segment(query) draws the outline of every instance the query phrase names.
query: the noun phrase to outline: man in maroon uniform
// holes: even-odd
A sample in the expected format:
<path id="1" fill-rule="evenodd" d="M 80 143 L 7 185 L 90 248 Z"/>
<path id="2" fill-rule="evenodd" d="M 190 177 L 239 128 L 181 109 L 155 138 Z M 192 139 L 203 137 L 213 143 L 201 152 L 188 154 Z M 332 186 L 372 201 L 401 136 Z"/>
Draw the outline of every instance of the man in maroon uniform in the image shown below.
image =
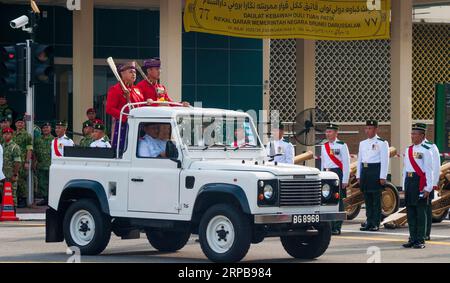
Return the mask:
<path id="1" fill-rule="evenodd" d="M 144 60 L 143 70 L 147 76 L 147 80 L 145 79 L 138 83 L 137 85 L 141 91 L 146 101 L 151 100 L 155 101 L 168 102 L 174 102 L 169 96 L 167 90 L 165 86 L 159 83 L 160 77 L 160 72 L 161 62 L 159 58 L 151 58 L 153 59 Z M 189 106 L 189 102 L 182 102 L 183 106 Z"/>
<path id="2" fill-rule="evenodd" d="M 122 87 L 120 83 L 117 83 L 108 90 L 106 106 L 106 113 L 112 116 L 114 118 L 113 126 L 114 124 L 112 147 L 115 148 L 119 142 L 119 150 L 123 150 L 125 145 L 125 140 L 127 129 L 127 116 L 123 114 L 122 119 L 121 134 L 118 138 L 120 113 L 123 106 L 130 102 L 130 103 L 145 102 L 144 98 L 140 90 L 137 86 L 133 86 L 136 79 L 136 69 L 135 62 L 129 62 L 125 64 L 118 65 L 117 69 L 126 88 L 126 92 Z M 131 110 L 127 106 L 123 111 L 127 113 Z"/>

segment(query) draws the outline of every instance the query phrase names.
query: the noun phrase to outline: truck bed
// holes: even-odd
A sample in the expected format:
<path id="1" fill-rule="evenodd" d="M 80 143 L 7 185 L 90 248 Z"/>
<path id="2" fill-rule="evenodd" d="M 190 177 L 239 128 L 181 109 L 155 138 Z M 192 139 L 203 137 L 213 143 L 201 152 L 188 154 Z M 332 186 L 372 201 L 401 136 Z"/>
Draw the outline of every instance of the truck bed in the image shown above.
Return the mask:
<path id="1" fill-rule="evenodd" d="M 64 150 L 64 157 L 69 157 L 90 158 L 112 159 L 115 159 L 116 155 L 116 149 L 110 148 L 99 148 L 83 147 L 75 146 L 73 147 L 65 147 Z"/>

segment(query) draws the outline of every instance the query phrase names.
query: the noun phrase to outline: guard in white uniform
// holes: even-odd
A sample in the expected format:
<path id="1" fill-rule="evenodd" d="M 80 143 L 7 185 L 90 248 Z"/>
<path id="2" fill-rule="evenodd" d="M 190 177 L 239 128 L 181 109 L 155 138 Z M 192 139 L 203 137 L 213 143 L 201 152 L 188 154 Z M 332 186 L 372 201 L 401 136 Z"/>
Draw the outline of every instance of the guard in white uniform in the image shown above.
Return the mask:
<path id="1" fill-rule="evenodd" d="M 433 188 L 434 183 L 433 174 L 433 157 L 429 146 L 424 144 L 426 125 L 420 123 L 412 125 L 411 138 L 413 144 L 405 150 L 403 174 L 403 186 L 405 193 L 405 203 L 407 211 L 407 219 L 410 237 L 408 242 L 402 245 L 406 248 L 413 248 L 421 249 L 425 247 L 425 241 L 427 221 L 426 209 L 430 201 L 429 195 Z"/>
<path id="2" fill-rule="evenodd" d="M 90 147 L 103 148 L 111 148 L 111 144 L 108 141 L 104 133 L 105 127 L 103 124 L 96 124 L 95 123 L 94 128 L 93 136 L 95 140 L 90 145 Z"/>
<path id="3" fill-rule="evenodd" d="M 368 138 L 365 140 L 360 142 L 359 147 L 356 176 L 359 181 L 361 191 L 364 193 L 366 212 L 366 222 L 362 224 L 361 231 L 378 231 L 381 219 L 381 196 L 383 188 L 386 182 L 389 165 L 389 146 L 388 142 L 382 139 L 377 135 L 378 127 L 378 123 L 375 119 L 366 121 L 365 132 Z"/>
<path id="4" fill-rule="evenodd" d="M 64 147 L 69 146 L 74 146 L 74 141 L 66 136 L 67 124 L 65 121 L 58 121 L 55 127 L 55 131 L 57 136 L 52 142 L 51 153 L 52 151 L 52 158 L 64 157 Z"/>
<path id="5" fill-rule="evenodd" d="M 431 142 L 426 139 L 425 139 L 423 143 L 425 145 L 429 147 L 431 151 L 433 159 L 433 189 L 430 194 L 429 199 L 430 197 L 430 200 L 427 207 L 427 227 L 425 239 L 426 241 L 430 240 L 432 221 L 432 208 L 431 203 L 434 198 L 434 191 L 438 189 L 439 183 L 440 169 L 441 163 L 439 150 L 437 146 Z M 421 126 L 426 129 L 426 124 L 424 124 L 420 123 Z"/>
<path id="6" fill-rule="evenodd" d="M 331 171 L 335 173 L 339 176 L 340 183 L 339 204 L 339 211 L 344 211 L 344 205 L 343 200 L 346 196 L 346 187 L 348 186 L 350 169 L 350 157 L 347 145 L 342 141 L 337 138 L 339 128 L 338 125 L 329 123 L 326 128 L 325 133 L 327 140 L 321 147 L 321 171 Z M 332 224 L 332 235 L 341 235 L 342 221 L 334 221 Z"/>
<path id="7" fill-rule="evenodd" d="M 266 151 L 269 158 L 273 161 L 279 163 L 294 164 L 294 148 L 292 144 L 284 139 L 284 125 L 280 124 L 273 127 L 272 130 L 273 140 L 269 142 L 266 146 Z"/>

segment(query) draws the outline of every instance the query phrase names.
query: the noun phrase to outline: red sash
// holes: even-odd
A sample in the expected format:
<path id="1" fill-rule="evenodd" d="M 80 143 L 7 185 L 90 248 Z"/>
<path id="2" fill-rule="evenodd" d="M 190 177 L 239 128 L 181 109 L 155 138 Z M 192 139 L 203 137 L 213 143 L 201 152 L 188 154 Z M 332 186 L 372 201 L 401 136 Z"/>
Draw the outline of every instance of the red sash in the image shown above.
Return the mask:
<path id="1" fill-rule="evenodd" d="M 56 156 L 58 157 L 62 157 L 62 155 L 59 150 L 58 148 L 57 141 L 59 139 L 55 138 L 53 142 L 53 148 Z"/>
<path id="2" fill-rule="evenodd" d="M 330 146 L 329 142 L 328 142 L 324 144 L 326 151 L 327 154 L 332 161 L 342 170 L 343 170 L 343 165 L 341 161 L 333 154 L 331 152 Z"/>
<path id="3" fill-rule="evenodd" d="M 408 150 L 408 154 L 409 160 L 416 174 L 420 177 L 419 182 L 419 190 L 421 193 L 426 185 L 426 176 L 425 174 L 418 165 L 413 156 L 413 145 L 411 145 Z"/>

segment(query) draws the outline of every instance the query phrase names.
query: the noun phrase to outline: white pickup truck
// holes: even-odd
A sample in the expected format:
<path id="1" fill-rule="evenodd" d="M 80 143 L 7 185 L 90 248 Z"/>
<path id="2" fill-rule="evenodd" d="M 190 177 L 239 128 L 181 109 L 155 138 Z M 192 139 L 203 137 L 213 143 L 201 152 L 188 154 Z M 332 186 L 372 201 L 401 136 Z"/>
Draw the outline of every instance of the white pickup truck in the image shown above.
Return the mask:
<path id="1" fill-rule="evenodd" d="M 250 116 L 245 113 L 227 110 L 186 107 L 143 107 L 133 108 L 128 115 L 127 143 L 124 150 L 113 149 L 66 147 L 63 157 L 53 159 L 50 172 L 49 208 L 46 213 L 46 242 L 60 242 L 65 240 L 68 246 L 78 246 L 82 254 L 92 255 L 101 253 L 107 246 L 112 232 L 123 239 L 136 239 L 144 231 L 150 244 L 159 251 L 173 252 L 183 248 L 192 234 L 198 234 L 201 247 L 205 255 L 213 262 L 239 262 L 247 253 L 251 244 L 261 243 L 265 237 L 279 237 L 285 250 L 295 258 L 309 259 L 321 256 L 327 249 L 331 236 L 330 221 L 345 219 L 345 212 L 338 212 L 338 176 L 331 172 L 321 172 L 314 168 L 270 162 Z M 163 149 L 155 154 L 157 147 Z"/>

